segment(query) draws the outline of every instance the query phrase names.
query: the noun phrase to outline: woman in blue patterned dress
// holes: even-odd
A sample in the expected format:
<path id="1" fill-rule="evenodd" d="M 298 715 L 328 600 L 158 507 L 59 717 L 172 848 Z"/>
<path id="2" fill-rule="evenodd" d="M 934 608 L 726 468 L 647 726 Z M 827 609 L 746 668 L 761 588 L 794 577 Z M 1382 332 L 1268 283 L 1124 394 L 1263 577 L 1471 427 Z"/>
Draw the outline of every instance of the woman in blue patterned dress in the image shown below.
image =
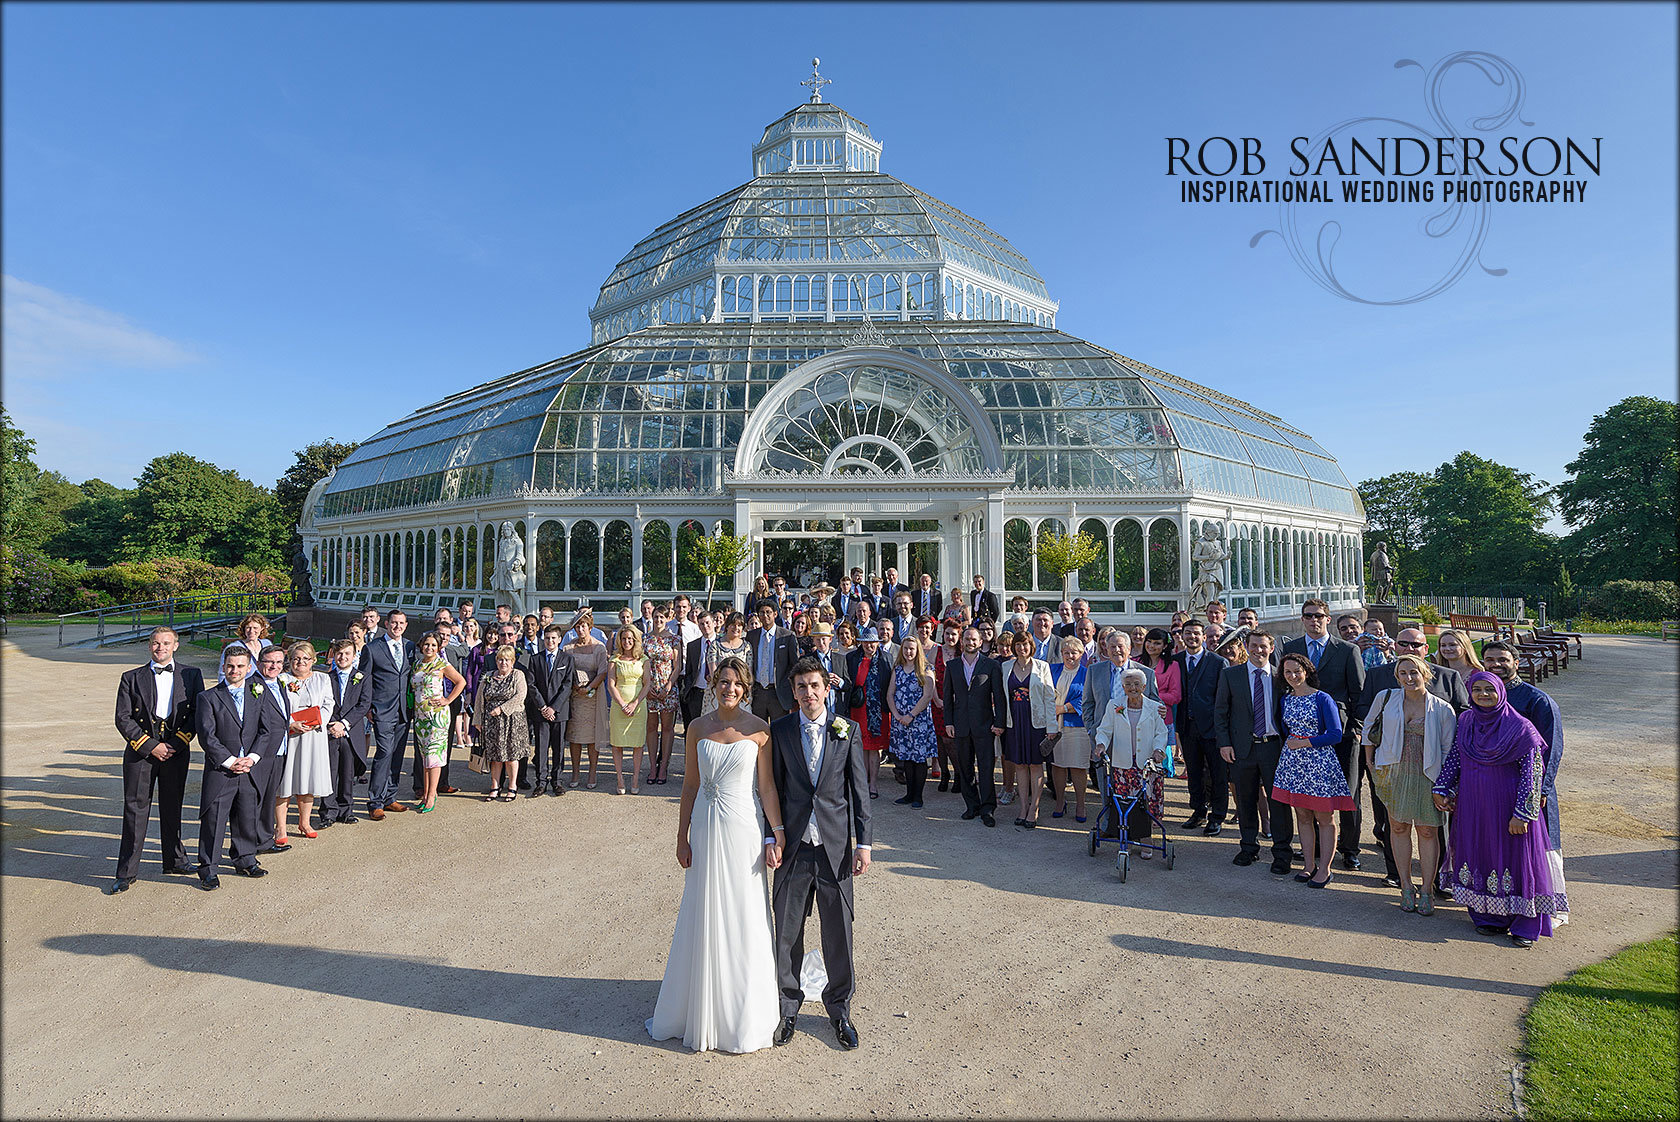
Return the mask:
<path id="1" fill-rule="evenodd" d="M 938 754 L 938 743 L 931 708 L 935 696 L 934 677 L 924 658 L 922 637 L 911 634 L 899 646 L 899 656 L 888 701 L 892 716 L 891 751 L 905 769 L 907 793 L 895 802 L 921 808 L 929 761 Z"/>
<path id="2" fill-rule="evenodd" d="M 1336 705 L 1328 695 L 1317 689 L 1317 673 L 1309 658 L 1299 654 L 1288 654 L 1283 657 L 1280 670 L 1291 691 L 1282 699 L 1282 717 L 1288 735 L 1274 778 L 1274 798 L 1295 807 L 1305 870 L 1294 878 L 1315 888 L 1324 888 L 1332 880 L 1331 861 L 1335 853 L 1335 812 L 1354 809 L 1352 794 L 1336 753 L 1343 731 Z M 1283 824 L 1273 823 L 1274 831 Z"/>

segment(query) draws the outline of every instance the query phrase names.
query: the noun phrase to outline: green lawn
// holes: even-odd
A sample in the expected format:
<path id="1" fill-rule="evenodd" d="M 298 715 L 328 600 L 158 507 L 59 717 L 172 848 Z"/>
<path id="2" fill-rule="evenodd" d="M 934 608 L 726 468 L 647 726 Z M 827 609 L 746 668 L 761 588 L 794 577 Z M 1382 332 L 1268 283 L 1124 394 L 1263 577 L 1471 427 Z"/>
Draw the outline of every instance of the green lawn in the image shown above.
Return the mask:
<path id="1" fill-rule="evenodd" d="M 1525 1111 L 1533 1119 L 1671 1119 L 1676 1117 L 1677 998 L 1676 937 L 1672 935 L 1630 948 L 1605 961 L 1585 968 L 1542 992 L 1527 1016 Z"/>

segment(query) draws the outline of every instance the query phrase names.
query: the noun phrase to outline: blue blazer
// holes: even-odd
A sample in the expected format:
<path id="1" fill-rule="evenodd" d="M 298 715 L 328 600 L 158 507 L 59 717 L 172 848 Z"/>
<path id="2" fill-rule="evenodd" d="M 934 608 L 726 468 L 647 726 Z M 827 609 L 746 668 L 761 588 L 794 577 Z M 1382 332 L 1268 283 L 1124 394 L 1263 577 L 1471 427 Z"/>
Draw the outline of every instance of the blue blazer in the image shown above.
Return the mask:
<path id="1" fill-rule="evenodd" d="M 275 756 L 287 733 L 287 723 L 271 700 L 249 693 L 251 682 L 248 677 L 239 687 L 246 692 L 244 722 L 240 719 L 227 684 L 223 683 L 204 691 L 199 697 L 196 716 L 198 738 L 205 755 L 206 769 L 223 769 L 230 758 L 256 752 L 266 760 Z M 272 688 L 265 683 L 264 690 Z"/>

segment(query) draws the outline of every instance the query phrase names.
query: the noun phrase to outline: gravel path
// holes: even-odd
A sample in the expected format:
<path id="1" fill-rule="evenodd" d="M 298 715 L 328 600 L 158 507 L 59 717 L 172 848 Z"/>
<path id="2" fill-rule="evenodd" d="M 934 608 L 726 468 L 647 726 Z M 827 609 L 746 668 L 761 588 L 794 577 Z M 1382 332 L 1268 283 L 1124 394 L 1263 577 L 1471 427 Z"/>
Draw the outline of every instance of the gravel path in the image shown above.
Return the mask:
<path id="1" fill-rule="evenodd" d="M 1673 927 L 1676 907 L 1675 649 L 1645 638 L 1589 637 L 1587 659 L 1547 684 L 1565 711 L 1567 750 L 1560 780 L 1574 922 L 1530 952 L 1476 937 L 1459 907 L 1407 916 L 1380 880 L 1380 854 L 1321 893 L 1230 862 L 1237 840 L 1177 832 L 1177 868 L 1134 862 L 1128 884 L 1114 877 L 1112 844 L 1093 860 L 1070 818 L 1033 831 L 960 822 L 961 796 L 930 791 L 922 813 L 891 804 L 900 790 L 884 776 L 873 869 L 857 886 L 858 1053 L 840 1052 L 814 1000 L 792 1046 L 734 1058 L 650 1043 L 641 1028 L 657 993 L 682 882 L 672 851 L 679 782 L 618 798 L 607 788 L 497 807 L 465 794 L 441 799 L 438 813 L 335 828 L 265 861 L 273 875 L 256 883 L 227 875 L 214 895 L 159 872 L 155 821 L 138 885 L 109 898 L 120 818 L 120 742 L 110 722 L 117 677 L 144 649 L 58 651 L 53 630 L 17 627 L 4 644 L 2 1099 L 7 1117 L 74 1116 L 980 1116 L 1508 1116 L 1519 1016 L 1540 988 L 1576 968 Z M 1168 822 L 1185 817 L 1184 784 L 1169 782 Z M 195 751 L 187 812 L 194 815 L 202 756 Z"/>

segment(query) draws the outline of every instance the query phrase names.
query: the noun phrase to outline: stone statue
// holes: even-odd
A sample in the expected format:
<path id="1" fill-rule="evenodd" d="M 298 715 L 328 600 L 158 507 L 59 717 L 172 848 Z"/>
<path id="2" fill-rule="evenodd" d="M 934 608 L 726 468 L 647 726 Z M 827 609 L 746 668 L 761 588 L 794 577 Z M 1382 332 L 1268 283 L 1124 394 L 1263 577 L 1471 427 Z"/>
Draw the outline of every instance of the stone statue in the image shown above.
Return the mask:
<path id="1" fill-rule="evenodd" d="M 493 588 L 499 594 L 505 595 L 509 603 L 517 611 L 522 608 L 526 586 L 525 563 L 525 545 L 520 535 L 516 532 L 513 522 L 509 520 L 502 523 L 497 544 L 497 552 Z"/>
<path id="2" fill-rule="evenodd" d="M 1190 611 L 1194 614 L 1200 614 L 1207 605 L 1220 598 L 1223 587 L 1223 565 L 1230 556 L 1230 550 L 1218 536 L 1217 527 L 1211 522 L 1204 526 L 1201 537 L 1196 540 L 1192 548 L 1191 558 L 1196 567 L 1196 578 L 1190 594 Z"/>
<path id="3" fill-rule="evenodd" d="M 1385 604 L 1390 603 L 1394 590 L 1394 567 L 1387 556 L 1385 543 L 1379 540 L 1370 561 L 1370 584 L 1377 603 Z"/>
<path id="4" fill-rule="evenodd" d="M 312 607 L 315 603 L 313 599 L 311 573 L 309 563 L 305 553 L 305 546 L 300 543 L 293 554 L 291 568 L 291 595 L 290 604 L 294 607 Z"/>

